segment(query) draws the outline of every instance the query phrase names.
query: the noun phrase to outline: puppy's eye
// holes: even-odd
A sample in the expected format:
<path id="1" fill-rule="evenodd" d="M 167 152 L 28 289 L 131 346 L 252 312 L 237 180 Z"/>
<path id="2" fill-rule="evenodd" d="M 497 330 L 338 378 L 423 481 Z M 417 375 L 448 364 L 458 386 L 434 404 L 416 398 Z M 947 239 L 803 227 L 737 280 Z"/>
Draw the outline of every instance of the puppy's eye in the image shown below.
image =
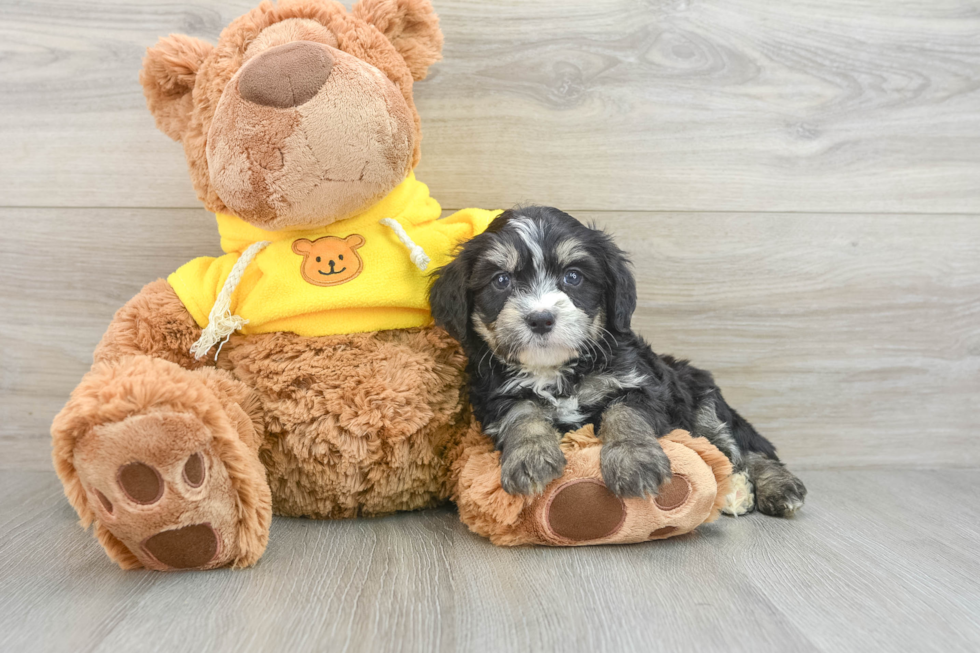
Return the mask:
<path id="1" fill-rule="evenodd" d="M 342 254 L 338 256 L 339 260 L 343 260 L 344 258 Z"/>
<path id="2" fill-rule="evenodd" d="M 498 273 L 493 279 L 492 283 L 495 288 L 499 290 L 503 290 L 507 288 L 510 284 L 510 275 L 507 273 Z"/>
<path id="3" fill-rule="evenodd" d="M 580 271 L 576 269 L 569 269 L 564 273 L 563 283 L 570 286 L 576 286 L 580 285 L 584 277 Z"/>
<path id="4" fill-rule="evenodd" d="M 321 257 L 317 256 L 316 258 L 316 262 L 321 262 Z"/>

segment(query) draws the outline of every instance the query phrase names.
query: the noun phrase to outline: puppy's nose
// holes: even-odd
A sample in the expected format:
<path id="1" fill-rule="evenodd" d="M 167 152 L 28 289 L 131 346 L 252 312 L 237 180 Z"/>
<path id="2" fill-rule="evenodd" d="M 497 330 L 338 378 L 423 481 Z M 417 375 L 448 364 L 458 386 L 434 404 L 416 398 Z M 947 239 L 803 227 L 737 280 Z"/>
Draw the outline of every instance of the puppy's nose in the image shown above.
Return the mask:
<path id="1" fill-rule="evenodd" d="M 239 77 L 238 88 L 241 95 L 245 100 L 261 105 L 279 108 L 295 107 L 303 104 L 315 96 L 329 78 L 334 61 L 327 49 L 321 45 L 305 41 L 298 41 L 274 47 L 258 55 L 246 64 Z"/>
<path id="2" fill-rule="evenodd" d="M 540 311 L 529 314 L 525 319 L 532 332 L 542 335 L 548 333 L 553 329 L 555 322 L 555 317 L 553 313 L 546 311 Z"/>

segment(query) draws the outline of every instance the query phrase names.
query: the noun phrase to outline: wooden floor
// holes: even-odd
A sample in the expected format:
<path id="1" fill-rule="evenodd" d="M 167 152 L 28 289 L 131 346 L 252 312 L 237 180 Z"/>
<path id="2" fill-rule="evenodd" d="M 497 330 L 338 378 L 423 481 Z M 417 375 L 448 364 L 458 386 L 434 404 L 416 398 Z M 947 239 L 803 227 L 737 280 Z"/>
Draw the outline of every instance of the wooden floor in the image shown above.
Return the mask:
<path id="1" fill-rule="evenodd" d="M 548 202 L 610 230 L 635 261 L 640 298 L 634 325 L 659 351 L 676 353 L 714 372 L 729 401 L 771 438 L 810 487 L 809 502 L 797 520 L 725 519 L 689 537 L 642 546 L 565 550 L 499 550 L 467 532 L 449 509 L 370 521 L 327 523 L 277 519 L 268 553 L 254 570 L 168 575 L 118 572 L 77 525 L 51 471 L 48 428 L 91 361 L 91 354 L 114 312 L 141 287 L 194 257 L 218 252 L 216 228 L 191 188 L 181 147 L 156 131 L 136 79 L 144 49 L 162 36 L 176 31 L 209 40 L 259 0 L 2 0 L 0 18 L 0 651 L 179 650 L 527 650 L 980 651 L 980 503 L 980 105 L 980 11 L 976 0 L 434 0 L 446 38 L 445 57 L 414 90 L 425 133 L 419 176 L 446 209 Z"/>
<path id="2" fill-rule="evenodd" d="M 5 651 L 403 651 L 831 651 L 980 651 L 980 548 L 980 506 L 975 502 L 980 473 L 971 470 L 867 471 L 813 471 L 802 475 L 812 494 L 806 510 L 790 522 L 757 515 L 722 519 L 687 537 L 632 546 L 570 549 L 499 549 L 467 531 L 450 508 L 375 520 L 329 522 L 276 518 L 267 554 L 253 570 L 188 573 L 121 572 L 111 564 L 91 537 L 83 536 L 51 472 L 7 472 L 0 479 L 0 650 Z"/>

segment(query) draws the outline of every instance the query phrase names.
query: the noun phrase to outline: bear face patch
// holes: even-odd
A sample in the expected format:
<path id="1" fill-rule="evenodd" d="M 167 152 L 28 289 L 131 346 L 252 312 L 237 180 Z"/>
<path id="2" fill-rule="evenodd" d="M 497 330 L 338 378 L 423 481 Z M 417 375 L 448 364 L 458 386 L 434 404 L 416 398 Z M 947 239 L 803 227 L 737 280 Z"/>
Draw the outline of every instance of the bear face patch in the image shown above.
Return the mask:
<path id="1" fill-rule="evenodd" d="M 301 267 L 301 274 L 306 281 L 314 285 L 327 287 L 346 283 L 359 275 L 363 268 L 363 262 L 356 250 L 365 244 L 365 238 L 357 233 L 344 238 L 329 235 L 312 241 L 304 238 L 293 241 L 292 251 L 303 256 Z"/>

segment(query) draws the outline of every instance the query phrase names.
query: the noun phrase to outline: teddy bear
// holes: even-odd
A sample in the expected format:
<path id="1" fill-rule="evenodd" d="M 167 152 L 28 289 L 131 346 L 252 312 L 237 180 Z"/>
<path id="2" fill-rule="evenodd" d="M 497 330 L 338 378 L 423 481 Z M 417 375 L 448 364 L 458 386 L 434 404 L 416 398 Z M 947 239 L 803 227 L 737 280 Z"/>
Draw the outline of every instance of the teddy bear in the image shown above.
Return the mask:
<path id="1" fill-rule="evenodd" d="M 173 34 L 148 50 L 140 77 L 149 108 L 162 132 L 183 145 L 194 187 L 204 206 L 215 215 L 224 256 L 198 258 L 145 287 L 116 313 L 94 353 L 92 366 L 52 424 L 53 461 L 70 503 L 110 557 L 123 568 L 192 569 L 252 566 L 266 549 L 273 514 L 325 519 L 377 516 L 455 501 L 466 525 L 498 544 L 583 544 L 644 541 L 682 534 L 719 514 L 732 466 L 712 445 L 679 431 L 664 440 L 675 471 L 671 485 L 648 499 L 618 499 L 600 481 L 597 440 L 589 428 L 565 436 L 566 472 L 537 497 L 510 496 L 500 488 L 499 456 L 472 417 L 466 396 L 465 361 L 457 343 L 433 323 L 427 305 L 428 271 L 448 262 L 458 244 L 483 231 L 498 212 L 470 208 L 446 217 L 413 172 L 420 159 L 421 128 L 412 87 L 440 57 L 443 38 L 429 0 L 361 0 L 351 8 L 326 0 L 265 1 L 223 29 L 216 45 Z"/>

